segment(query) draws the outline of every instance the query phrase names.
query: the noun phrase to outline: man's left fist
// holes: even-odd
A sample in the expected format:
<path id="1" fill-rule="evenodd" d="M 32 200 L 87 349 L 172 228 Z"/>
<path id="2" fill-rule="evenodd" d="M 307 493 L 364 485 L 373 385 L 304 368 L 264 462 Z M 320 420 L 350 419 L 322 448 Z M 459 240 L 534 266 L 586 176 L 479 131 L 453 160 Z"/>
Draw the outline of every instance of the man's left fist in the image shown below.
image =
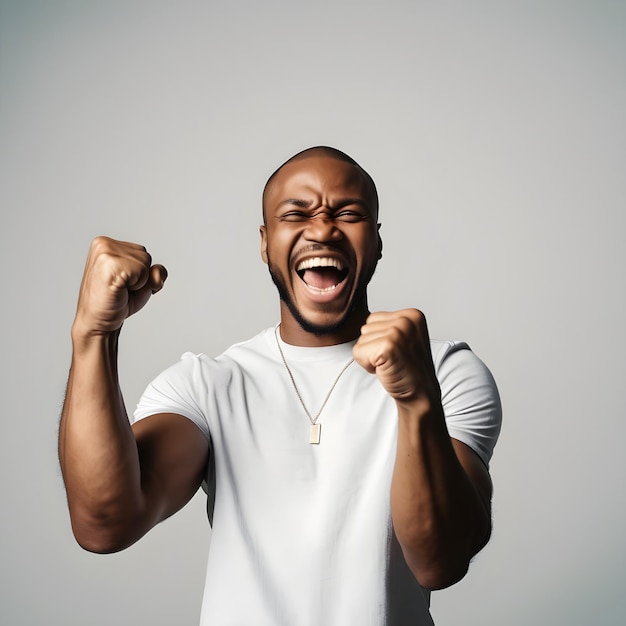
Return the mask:
<path id="1" fill-rule="evenodd" d="M 386 391 L 398 402 L 426 401 L 440 405 L 440 391 L 433 364 L 429 337 L 425 318 L 421 311 L 414 309 L 404 309 L 396 312 L 378 312 L 370 314 L 361 330 L 361 335 L 353 349 L 354 358 L 366 371 L 376 374 Z"/>

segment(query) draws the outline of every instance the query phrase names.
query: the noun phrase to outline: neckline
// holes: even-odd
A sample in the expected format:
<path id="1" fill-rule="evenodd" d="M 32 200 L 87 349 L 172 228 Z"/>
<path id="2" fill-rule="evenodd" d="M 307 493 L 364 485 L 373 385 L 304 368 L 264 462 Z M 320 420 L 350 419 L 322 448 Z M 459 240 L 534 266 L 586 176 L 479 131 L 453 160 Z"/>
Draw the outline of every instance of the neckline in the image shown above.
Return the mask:
<path id="1" fill-rule="evenodd" d="M 312 361 L 332 361 L 349 359 L 352 355 L 352 350 L 357 341 L 355 340 L 335 345 L 318 347 L 302 346 L 296 346 L 285 342 L 278 332 L 278 340 L 283 351 L 287 359 L 291 362 L 292 360 L 301 362 Z M 270 344 L 277 359 L 281 359 L 277 346 L 276 347 L 275 326 L 266 330 L 266 339 Z"/>

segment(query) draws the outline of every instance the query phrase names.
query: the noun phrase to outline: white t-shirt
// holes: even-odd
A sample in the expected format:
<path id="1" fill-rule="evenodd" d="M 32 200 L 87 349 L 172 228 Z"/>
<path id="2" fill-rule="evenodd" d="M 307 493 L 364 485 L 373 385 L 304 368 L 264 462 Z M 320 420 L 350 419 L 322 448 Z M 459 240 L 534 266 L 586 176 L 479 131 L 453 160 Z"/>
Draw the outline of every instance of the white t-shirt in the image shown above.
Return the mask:
<path id="1" fill-rule="evenodd" d="M 432 624 L 428 609 L 430 595 L 417 584 L 405 563 L 391 527 L 389 493 L 396 446 L 397 416 L 395 405 L 375 377 L 354 362 L 340 378 L 320 416 L 321 444 L 309 444 L 309 422 L 278 352 L 273 328 L 246 342 L 234 345 L 216 359 L 189 353 L 150 383 L 135 413 L 136 420 L 161 412 L 175 412 L 192 420 L 206 436 L 212 448 L 212 464 L 206 479 L 210 508 L 215 497 L 201 624 L 208 626 L 244 625 L 265 626 L 409 626 Z M 431 346 L 449 433 L 471 447 L 487 465 L 500 429 L 500 402 L 493 378 L 482 362 L 462 343 L 432 341 Z M 280 342 L 302 398 L 312 416 L 316 414 L 340 370 L 351 360 L 353 343 L 320 348 L 295 347 Z"/>

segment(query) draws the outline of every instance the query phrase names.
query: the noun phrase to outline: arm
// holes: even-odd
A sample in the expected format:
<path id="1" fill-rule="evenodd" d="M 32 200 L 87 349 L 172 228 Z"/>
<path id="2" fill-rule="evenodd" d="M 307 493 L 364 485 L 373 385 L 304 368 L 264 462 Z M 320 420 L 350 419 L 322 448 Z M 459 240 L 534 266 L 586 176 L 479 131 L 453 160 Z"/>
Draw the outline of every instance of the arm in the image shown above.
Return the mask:
<path id="1" fill-rule="evenodd" d="M 182 416 L 166 414 L 144 419 L 132 428 L 127 417 L 117 377 L 117 348 L 120 329 L 124 319 L 140 309 L 154 292 L 161 288 L 166 275 L 163 267 L 152 266 L 150 257 L 143 247 L 99 237 L 92 243 L 80 291 L 76 317 L 72 329 L 73 351 L 72 362 L 59 433 L 59 456 L 66 488 L 73 531 L 78 542 L 86 549 L 97 552 L 109 552 L 123 549 L 137 540 L 151 528 L 183 506 L 199 487 L 208 452 L 206 440 L 197 427 Z"/>
<path id="2" fill-rule="evenodd" d="M 394 529 L 408 564 L 421 586 L 432 589 L 443 588 L 455 583 L 465 575 L 471 559 L 487 542 L 491 531 L 490 503 L 492 487 L 488 471 L 477 455 L 465 444 L 450 438 L 445 423 L 439 386 L 434 369 L 425 319 L 419 311 L 410 309 L 393 313 L 375 313 L 370 316 L 355 347 L 355 358 L 366 370 L 376 374 L 387 391 L 395 399 L 398 410 L 398 437 L 396 458 L 391 489 L 391 512 Z"/>

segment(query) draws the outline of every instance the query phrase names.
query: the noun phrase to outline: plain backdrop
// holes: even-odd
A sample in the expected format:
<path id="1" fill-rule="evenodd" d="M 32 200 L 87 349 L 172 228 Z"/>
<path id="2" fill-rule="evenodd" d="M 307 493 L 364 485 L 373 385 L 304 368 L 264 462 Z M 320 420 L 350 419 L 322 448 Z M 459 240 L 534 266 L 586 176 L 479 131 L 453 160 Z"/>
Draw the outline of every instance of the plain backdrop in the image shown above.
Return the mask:
<path id="1" fill-rule="evenodd" d="M 149 380 L 188 350 L 214 355 L 277 321 L 277 297 L 259 255 L 260 192 L 267 176 L 286 158 L 309 145 L 329 144 L 348 152 L 370 172 L 379 185 L 384 255 L 371 287 L 372 309 L 422 308 L 434 338 L 466 340 L 494 372 L 504 404 L 504 427 L 491 466 L 495 485 L 493 538 L 460 584 L 432 596 L 432 612 L 438 626 L 619 625 L 626 614 L 624 365 L 626 180 L 626 4 L 616 0 L 440 1 L 178 1 L 0 0 L 0 253 L 2 308 L 0 459 L 0 623 L 8 625 L 195 625 L 198 619 L 209 531 L 201 493 L 183 510 L 124 553 L 101 557 L 81 551 L 72 538 L 56 453 L 56 436 L 71 350 L 69 332 L 89 240 L 100 233 L 141 243 L 170 270 L 166 288 L 123 328 L 120 359 L 123 389 L 130 411 Z M 242 591 L 235 590 L 232 602 L 246 601 Z"/>

